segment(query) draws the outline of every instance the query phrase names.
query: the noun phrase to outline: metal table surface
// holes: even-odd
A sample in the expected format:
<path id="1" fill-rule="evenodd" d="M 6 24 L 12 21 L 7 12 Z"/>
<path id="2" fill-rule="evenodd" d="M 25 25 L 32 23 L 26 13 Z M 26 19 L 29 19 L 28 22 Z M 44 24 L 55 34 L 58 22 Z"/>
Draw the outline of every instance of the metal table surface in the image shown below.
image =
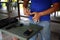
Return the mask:
<path id="1" fill-rule="evenodd" d="M 28 40 L 37 33 L 41 30 L 42 30 L 42 27 L 38 26 L 34 24 L 29 24 L 29 26 L 27 25 L 19 26 L 21 25 L 15 25 L 18 23 L 14 23 L 14 26 L 13 24 L 11 29 L 6 29 L 4 28 L 0 29 L 1 32 L 9 35 L 14 36 L 20 39 L 21 40 Z M 30 28 L 30 29 L 34 29 L 33 30 L 32 34 L 28 36 L 24 36 L 23 33 L 28 29 Z M 8 26 L 7 25 L 7 27 L 8 27 Z"/>

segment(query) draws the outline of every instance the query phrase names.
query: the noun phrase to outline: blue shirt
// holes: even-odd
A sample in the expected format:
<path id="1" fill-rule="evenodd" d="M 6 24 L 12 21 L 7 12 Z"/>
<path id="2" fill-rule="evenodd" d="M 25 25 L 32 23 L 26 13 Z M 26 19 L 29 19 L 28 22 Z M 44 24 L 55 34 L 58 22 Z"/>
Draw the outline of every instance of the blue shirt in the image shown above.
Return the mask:
<path id="1" fill-rule="evenodd" d="M 50 8 L 51 7 L 51 3 L 52 4 L 60 1 L 58 0 L 31 0 L 31 3 L 30 8 L 31 12 L 41 12 L 46 10 Z M 50 19 L 50 14 L 48 15 L 42 16 L 40 17 L 40 21 L 49 21 Z M 31 20 L 33 16 L 28 17 L 31 19 L 29 20 Z"/>

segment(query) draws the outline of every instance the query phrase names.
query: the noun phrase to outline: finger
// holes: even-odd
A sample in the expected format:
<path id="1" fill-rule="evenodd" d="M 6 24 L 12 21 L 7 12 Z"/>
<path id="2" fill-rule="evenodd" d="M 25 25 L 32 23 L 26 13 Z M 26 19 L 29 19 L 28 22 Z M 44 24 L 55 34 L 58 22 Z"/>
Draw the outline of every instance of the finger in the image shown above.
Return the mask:
<path id="1" fill-rule="evenodd" d="M 35 17 L 32 18 L 35 19 Z"/>
<path id="2" fill-rule="evenodd" d="M 34 22 L 37 22 L 36 18 L 35 20 L 34 18 Z"/>
<path id="3" fill-rule="evenodd" d="M 32 13 L 29 15 L 34 15 L 36 13 Z"/>
<path id="4" fill-rule="evenodd" d="M 35 19 L 33 16 L 33 20 L 37 22 L 39 22 L 39 19 Z"/>
<path id="5" fill-rule="evenodd" d="M 37 21 L 39 20 L 36 20 L 34 17 L 33 20 L 34 22 L 38 22 Z"/>
<path id="6" fill-rule="evenodd" d="M 30 13 L 30 15 L 34 15 L 34 13 Z"/>
<path id="7" fill-rule="evenodd" d="M 36 21 L 39 22 L 39 21 L 40 20 Z"/>

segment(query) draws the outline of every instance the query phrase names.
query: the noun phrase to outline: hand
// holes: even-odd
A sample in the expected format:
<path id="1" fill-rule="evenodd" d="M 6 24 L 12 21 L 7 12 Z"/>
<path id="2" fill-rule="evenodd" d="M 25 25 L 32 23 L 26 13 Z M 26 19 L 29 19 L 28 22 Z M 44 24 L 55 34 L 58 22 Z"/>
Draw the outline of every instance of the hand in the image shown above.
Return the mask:
<path id="1" fill-rule="evenodd" d="M 29 16 L 30 15 L 30 11 L 26 8 L 23 8 L 24 14 L 24 15 Z"/>
<path id="2" fill-rule="evenodd" d="M 34 12 L 29 15 L 34 15 L 33 19 L 36 23 L 37 21 L 38 23 L 40 16 L 38 12 Z"/>

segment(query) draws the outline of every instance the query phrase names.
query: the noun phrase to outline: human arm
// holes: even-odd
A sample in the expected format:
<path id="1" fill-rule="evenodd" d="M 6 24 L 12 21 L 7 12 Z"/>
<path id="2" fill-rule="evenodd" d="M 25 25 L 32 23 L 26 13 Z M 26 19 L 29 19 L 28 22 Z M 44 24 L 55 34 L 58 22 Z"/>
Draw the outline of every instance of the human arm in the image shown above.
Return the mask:
<path id="1" fill-rule="evenodd" d="M 40 12 L 35 12 L 31 13 L 36 15 L 33 17 L 34 22 L 35 21 L 38 21 L 41 16 L 47 15 L 52 13 L 53 12 L 57 11 L 59 8 L 59 3 L 57 2 L 55 3 L 53 3 L 53 7 L 51 7 L 48 9 L 44 11 Z"/>
<path id="2" fill-rule="evenodd" d="M 28 4 L 29 0 L 22 0 L 24 1 L 23 4 L 23 10 L 25 15 L 29 16 L 30 11 L 28 9 Z"/>
<path id="3" fill-rule="evenodd" d="M 49 14 L 53 14 L 51 13 L 54 12 L 58 10 L 59 8 L 59 3 L 53 3 L 53 7 L 50 8 L 42 12 L 39 12 L 39 15 L 42 16 Z"/>

